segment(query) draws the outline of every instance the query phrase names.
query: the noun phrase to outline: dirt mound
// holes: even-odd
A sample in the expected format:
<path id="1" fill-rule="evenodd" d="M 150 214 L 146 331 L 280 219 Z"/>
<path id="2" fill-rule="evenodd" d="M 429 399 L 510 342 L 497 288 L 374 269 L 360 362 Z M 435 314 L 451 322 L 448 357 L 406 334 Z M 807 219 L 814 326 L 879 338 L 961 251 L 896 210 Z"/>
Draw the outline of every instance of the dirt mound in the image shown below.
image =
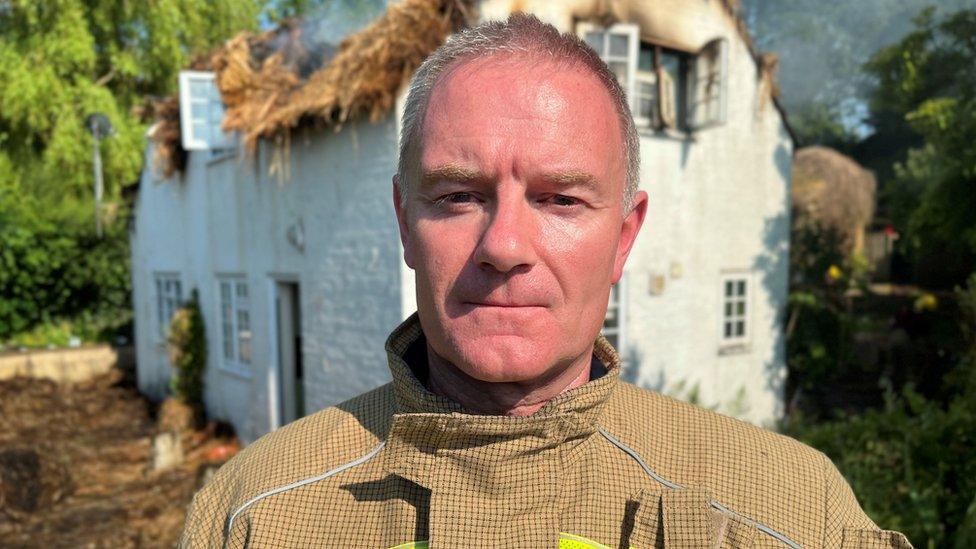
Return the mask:
<path id="1" fill-rule="evenodd" d="M 182 527 L 185 511 L 208 464 L 207 456 L 216 447 L 227 444 L 229 440 L 215 436 L 215 426 L 203 431 L 187 431 L 181 436 L 185 461 L 181 466 L 155 473 L 150 468 L 152 439 L 158 432 L 154 407 L 136 391 L 130 378 L 120 371 L 116 371 L 83 384 L 61 385 L 49 381 L 20 378 L 0 383 L 0 547 L 173 547 Z"/>

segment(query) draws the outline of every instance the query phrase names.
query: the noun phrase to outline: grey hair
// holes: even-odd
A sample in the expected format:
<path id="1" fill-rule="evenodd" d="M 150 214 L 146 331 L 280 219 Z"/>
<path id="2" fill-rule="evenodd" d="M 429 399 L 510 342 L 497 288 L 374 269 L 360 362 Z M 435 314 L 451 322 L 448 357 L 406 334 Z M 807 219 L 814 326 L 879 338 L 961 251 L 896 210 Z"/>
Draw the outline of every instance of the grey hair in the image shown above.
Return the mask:
<path id="1" fill-rule="evenodd" d="M 448 70 L 463 62 L 503 54 L 532 54 L 587 69 L 596 76 L 609 93 L 616 109 L 625 147 L 626 178 L 623 200 L 625 210 L 630 211 L 638 188 L 640 160 L 638 135 L 625 93 L 611 70 L 595 51 L 578 38 L 570 34 L 560 34 L 556 28 L 531 15 L 517 13 L 509 16 L 508 20 L 487 22 L 453 35 L 424 61 L 413 76 L 406 101 L 403 115 L 397 176 L 401 203 L 405 203 L 408 190 L 416 181 L 420 168 L 424 121 L 433 89 Z"/>

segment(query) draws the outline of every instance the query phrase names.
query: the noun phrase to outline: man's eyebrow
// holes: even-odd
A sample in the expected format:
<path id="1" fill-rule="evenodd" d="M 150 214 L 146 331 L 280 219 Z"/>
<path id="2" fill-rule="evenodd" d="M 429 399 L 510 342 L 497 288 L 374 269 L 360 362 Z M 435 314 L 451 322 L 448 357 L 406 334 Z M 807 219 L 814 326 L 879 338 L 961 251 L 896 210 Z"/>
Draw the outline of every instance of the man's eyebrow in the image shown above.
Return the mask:
<path id="1" fill-rule="evenodd" d="M 543 174 L 540 178 L 541 180 L 567 188 L 572 187 L 583 187 L 592 190 L 597 190 L 600 186 L 594 175 L 581 171 L 570 170 L 566 171 L 547 173 Z"/>
<path id="2" fill-rule="evenodd" d="M 468 168 L 454 164 L 445 165 L 423 170 L 421 178 L 421 185 L 428 185 L 443 181 L 460 182 L 458 183 L 483 181 L 487 178 L 483 173 L 475 169 Z"/>

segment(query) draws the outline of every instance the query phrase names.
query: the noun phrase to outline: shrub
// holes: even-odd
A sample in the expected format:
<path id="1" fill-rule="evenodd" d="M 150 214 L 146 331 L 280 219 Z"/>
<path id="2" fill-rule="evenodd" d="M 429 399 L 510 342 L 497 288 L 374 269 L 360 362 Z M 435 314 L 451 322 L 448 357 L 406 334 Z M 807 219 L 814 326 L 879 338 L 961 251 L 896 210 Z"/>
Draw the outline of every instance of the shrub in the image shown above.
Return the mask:
<path id="1" fill-rule="evenodd" d="M 204 378 L 207 356 L 207 348 L 204 321 L 199 305 L 198 292 L 194 289 L 188 302 L 174 313 L 167 338 L 170 358 L 175 371 L 171 381 L 171 389 L 175 397 L 187 404 L 194 405 L 202 404 Z"/>

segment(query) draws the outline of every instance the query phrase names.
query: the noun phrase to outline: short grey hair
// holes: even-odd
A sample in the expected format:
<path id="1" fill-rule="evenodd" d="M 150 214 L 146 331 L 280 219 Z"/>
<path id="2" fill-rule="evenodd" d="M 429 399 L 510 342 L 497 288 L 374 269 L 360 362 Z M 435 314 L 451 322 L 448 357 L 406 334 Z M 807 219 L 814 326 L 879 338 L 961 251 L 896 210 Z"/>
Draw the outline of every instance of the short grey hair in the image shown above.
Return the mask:
<path id="1" fill-rule="evenodd" d="M 638 188 L 640 162 L 639 139 L 626 96 L 615 75 L 595 51 L 574 35 L 561 33 L 553 26 L 542 22 L 533 15 L 515 13 L 505 21 L 486 22 L 453 35 L 424 61 L 413 76 L 403 114 L 397 175 L 401 203 L 405 202 L 409 188 L 415 184 L 420 170 L 420 160 L 423 143 L 423 126 L 432 91 L 445 73 L 460 63 L 502 54 L 530 54 L 587 69 L 605 86 L 615 106 L 625 146 L 626 177 L 623 200 L 625 210 L 630 211 Z"/>

